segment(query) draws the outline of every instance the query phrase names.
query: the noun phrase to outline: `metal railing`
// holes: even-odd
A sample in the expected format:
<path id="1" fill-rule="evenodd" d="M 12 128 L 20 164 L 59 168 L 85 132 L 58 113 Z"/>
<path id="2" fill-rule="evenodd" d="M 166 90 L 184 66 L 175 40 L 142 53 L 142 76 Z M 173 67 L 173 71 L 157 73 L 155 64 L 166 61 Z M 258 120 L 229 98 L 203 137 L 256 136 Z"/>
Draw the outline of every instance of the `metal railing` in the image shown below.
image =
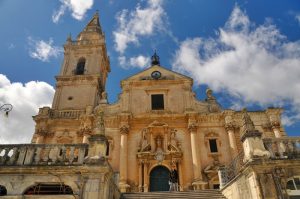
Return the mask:
<path id="1" fill-rule="evenodd" d="M 34 165 L 82 165 L 86 156 L 88 152 L 88 144 L 14 144 L 16 145 L 11 144 L 9 145 L 0 145 L 0 166 L 11 166 Z"/>
<path id="2" fill-rule="evenodd" d="M 219 168 L 219 177 L 221 178 L 220 181 L 220 185 L 221 189 L 223 187 L 237 176 L 240 172 L 244 164 L 243 160 L 244 158 L 244 152 L 242 151 L 234 158 L 230 164 Z"/>

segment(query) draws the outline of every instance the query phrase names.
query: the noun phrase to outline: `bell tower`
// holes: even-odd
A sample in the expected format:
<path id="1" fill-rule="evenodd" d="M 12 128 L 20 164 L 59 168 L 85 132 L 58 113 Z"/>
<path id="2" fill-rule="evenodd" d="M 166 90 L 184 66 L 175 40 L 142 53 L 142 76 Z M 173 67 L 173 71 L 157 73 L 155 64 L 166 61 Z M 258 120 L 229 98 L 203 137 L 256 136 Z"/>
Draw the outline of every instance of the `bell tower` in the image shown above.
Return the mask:
<path id="1" fill-rule="evenodd" d="M 95 107 L 101 98 L 101 93 L 105 91 L 105 87 L 106 79 L 110 70 L 109 58 L 106 49 L 105 38 L 100 25 L 98 11 L 83 30 L 77 37 L 76 40 L 72 40 L 71 36 L 68 37 L 65 45 L 64 46 L 64 58 L 60 74 L 56 78 L 56 89 L 53 101 L 52 108 L 57 110 L 72 109 L 84 109 L 88 106 Z"/>

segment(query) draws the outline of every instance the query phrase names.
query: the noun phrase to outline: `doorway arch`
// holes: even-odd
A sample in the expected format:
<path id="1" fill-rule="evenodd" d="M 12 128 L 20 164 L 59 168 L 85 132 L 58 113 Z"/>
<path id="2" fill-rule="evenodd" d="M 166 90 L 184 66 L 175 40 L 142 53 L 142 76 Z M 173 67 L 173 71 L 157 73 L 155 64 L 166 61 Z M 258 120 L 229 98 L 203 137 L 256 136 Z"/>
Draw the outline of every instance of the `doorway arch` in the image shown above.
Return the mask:
<path id="1" fill-rule="evenodd" d="M 157 166 L 153 168 L 150 173 L 150 192 L 157 191 L 169 191 L 169 172 L 170 172 L 168 168 L 164 166 Z"/>

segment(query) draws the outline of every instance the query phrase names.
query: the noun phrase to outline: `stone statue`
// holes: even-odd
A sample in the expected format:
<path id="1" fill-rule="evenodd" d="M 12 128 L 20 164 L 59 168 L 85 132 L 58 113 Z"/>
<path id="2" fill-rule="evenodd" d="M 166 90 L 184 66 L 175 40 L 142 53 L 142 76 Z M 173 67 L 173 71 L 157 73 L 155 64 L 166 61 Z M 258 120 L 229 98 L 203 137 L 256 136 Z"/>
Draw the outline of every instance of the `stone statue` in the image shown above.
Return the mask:
<path id="1" fill-rule="evenodd" d="M 208 88 L 206 91 L 206 96 L 207 96 L 205 100 L 208 104 L 208 108 L 209 112 L 219 112 L 221 111 L 221 107 L 219 103 L 218 103 L 216 99 L 213 95 L 213 91 L 212 90 Z"/>
<path id="2" fill-rule="evenodd" d="M 207 99 L 208 100 L 215 100 L 215 97 L 212 95 L 213 91 L 209 88 L 208 87 L 206 91 Z"/>
<path id="3" fill-rule="evenodd" d="M 142 132 L 142 138 L 140 144 L 140 152 L 147 151 L 149 151 L 151 148 L 149 142 L 148 133 L 148 129 L 143 129 Z"/>
<path id="4" fill-rule="evenodd" d="M 176 138 L 176 134 L 177 130 L 173 129 L 171 129 L 170 133 L 170 137 L 168 145 L 168 150 L 171 151 L 179 151 L 179 147 L 178 140 Z"/>
<path id="5" fill-rule="evenodd" d="M 108 103 L 107 96 L 107 91 L 106 93 L 105 91 L 101 93 L 100 105 L 101 104 L 107 104 Z"/>
<path id="6" fill-rule="evenodd" d="M 213 162 L 206 167 L 205 167 L 203 171 L 206 175 L 209 180 L 213 178 L 216 174 L 217 176 L 218 169 L 220 166 L 220 164 L 218 160 L 214 159 Z"/>

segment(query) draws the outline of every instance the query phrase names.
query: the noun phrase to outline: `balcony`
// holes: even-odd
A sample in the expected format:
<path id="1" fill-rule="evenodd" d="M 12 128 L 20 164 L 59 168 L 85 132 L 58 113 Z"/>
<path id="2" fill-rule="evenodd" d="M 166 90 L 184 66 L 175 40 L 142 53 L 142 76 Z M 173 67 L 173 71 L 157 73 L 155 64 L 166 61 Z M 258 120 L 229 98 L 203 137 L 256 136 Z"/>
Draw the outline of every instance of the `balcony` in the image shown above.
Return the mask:
<path id="1" fill-rule="evenodd" d="M 73 165 L 71 166 L 82 165 L 84 162 L 84 160 L 88 153 L 88 144 L 10 144 L 8 145 L 0 145 L 0 166 L 12 166 L 35 165 L 41 165 L 39 166 L 48 165 Z"/>
<path id="2" fill-rule="evenodd" d="M 79 119 L 80 116 L 85 113 L 85 110 L 59 110 L 61 111 L 55 110 L 50 110 L 49 115 L 51 119 Z"/>
<path id="3" fill-rule="evenodd" d="M 284 137 L 280 138 L 269 138 L 263 139 L 263 142 L 265 146 L 266 150 L 268 150 L 269 151 L 271 155 L 270 159 L 300 159 L 300 137 Z"/>

